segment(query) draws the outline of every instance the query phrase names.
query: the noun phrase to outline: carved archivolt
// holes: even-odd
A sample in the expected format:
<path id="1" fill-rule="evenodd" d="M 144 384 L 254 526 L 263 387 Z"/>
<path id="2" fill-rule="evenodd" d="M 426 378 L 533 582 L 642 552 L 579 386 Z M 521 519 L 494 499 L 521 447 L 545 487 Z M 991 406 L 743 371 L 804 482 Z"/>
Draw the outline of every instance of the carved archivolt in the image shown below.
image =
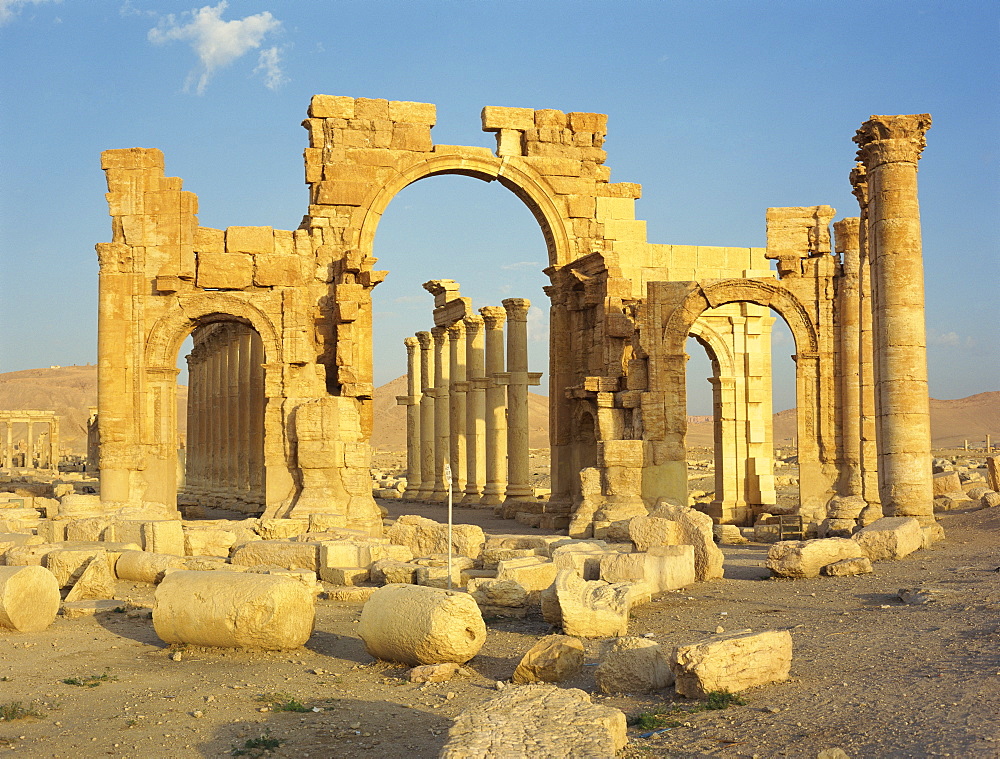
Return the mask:
<path id="1" fill-rule="evenodd" d="M 663 338 L 667 354 L 679 354 L 684 352 L 684 344 L 696 319 L 706 310 L 730 303 L 747 302 L 773 309 L 783 317 L 792 332 L 798 354 L 816 354 L 819 349 L 818 330 L 801 301 L 777 280 L 762 279 L 733 279 L 699 282 L 673 310 L 667 319 L 663 329 Z"/>
<path id="2" fill-rule="evenodd" d="M 175 367 L 177 354 L 182 342 L 197 326 L 215 321 L 242 321 L 253 327 L 261 337 L 264 349 L 265 363 L 276 363 L 281 361 L 282 353 L 279 332 L 271 318 L 264 312 L 244 298 L 221 292 L 204 292 L 179 297 L 179 308 L 169 310 L 154 323 L 146 340 L 145 369 L 152 370 Z"/>
<path id="3" fill-rule="evenodd" d="M 369 201 L 361 224 L 360 247 L 365 254 L 370 254 L 378 223 L 391 200 L 408 185 L 430 176 L 446 174 L 464 175 L 487 181 L 498 181 L 523 201 L 538 221 L 546 241 L 550 266 L 563 266 L 574 258 L 561 214 L 552 198 L 553 193 L 541 177 L 525 165 L 515 166 L 507 158 L 446 154 L 413 164 L 381 187 Z"/>

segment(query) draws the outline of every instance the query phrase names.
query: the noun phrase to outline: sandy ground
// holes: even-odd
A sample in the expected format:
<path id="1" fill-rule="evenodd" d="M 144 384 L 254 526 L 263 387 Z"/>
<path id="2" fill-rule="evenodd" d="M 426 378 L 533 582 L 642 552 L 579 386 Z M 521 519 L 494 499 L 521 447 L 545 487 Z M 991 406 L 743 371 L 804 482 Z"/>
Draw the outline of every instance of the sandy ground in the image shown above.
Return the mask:
<path id="1" fill-rule="evenodd" d="M 717 631 L 788 629 L 795 646 L 791 681 L 745 692 L 746 704 L 718 711 L 691 712 L 693 702 L 663 694 L 593 698 L 634 715 L 660 711 L 670 729 L 648 738 L 633 726 L 626 757 L 814 757 L 822 749 L 839 746 L 851 757 L 1000 757 L 1000 510 L 943 514 L 946 542 L 901 561 L 876 564 L 875 574 L 862 577 L 772 581 L 763 565 L 766 545 L 726 546 L 726 579 L 663 594 L 634 611 L 629 633 L 648 636 L 668 647 L 692 642 Z M 496 694 L 496 680 L 508 680 L 521 656 L 538 638 L 552 631 L 536 611 L 523 620 L 490 619 L 486 646 L 469 665 L 469 675 L 444 684 L 410 685 L 405 669 L 371 660 L 354 632 L 361 604 L 319 601 L 315 633 L 305 648 L 287 653 L 167 647 L 157 638 L 147 611 L 139 609 L 76 621 L 59 618 L 47 631 L 30 635 L 0 630 L 0 708 L 16 702 L 36 716 L 0 721 L 0 753 L 31 757 L 198 757 L 247 756 L 405 759 L 438 756 L 452 716 Z M 930 585 L 945 592 L 939 601 L 923 606 L 907 606 L 898 599 L 898 589 Z M 588 667 L 569 685 L 594 692 L 593 670 L 607 641 L 586 641 Z M 493 521 L 489 511 L 463 509 L 455 521 L 482 521 L 486 530 L 527 531 L 515 522 Z M 117 597 L 140 606 L 151 601 L 152 587 L 120 582 Z M 389 503 L 391 511 L 441 516 L 427 507 Z"/>

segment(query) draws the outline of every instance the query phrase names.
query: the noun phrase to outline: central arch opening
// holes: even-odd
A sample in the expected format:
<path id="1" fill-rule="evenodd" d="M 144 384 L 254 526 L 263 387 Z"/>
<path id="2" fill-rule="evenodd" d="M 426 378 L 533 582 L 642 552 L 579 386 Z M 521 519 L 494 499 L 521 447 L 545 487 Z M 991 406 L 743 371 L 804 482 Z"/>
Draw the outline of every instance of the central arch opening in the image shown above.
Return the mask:
<path id="1" fill-rule="evenodd" d="M 522 199 L 498 182 L 484 182 L 469 176 L 437 174 L 410 184 L 397 193 L 383 213 L 372 246 L 380 268 L 390 273 L 372 294 L 373 374 L 376 388 L 373 409 L 374 467 L 390 486 L 396 484 L 406 471 L 406 406 L 397 404 L 397 397 L 407 398 L 407 351 L 403 340 L 434 329 L 435 298 L 422 284 L 436 280 L 454 280 L 459 292 L 447 297 L 469 299 L 463 312 L 477 317 L 482 306 L 500 307 L 505 299 L 528 299 L 531 305 L 527 313 L 527 370 L 541 374 L 540 385 L 530 387 L 528 398 L 528 442 L 531 485 L 540 493 L 549 486 L 547 379 L 549 340 L 549 301 L 542 288 L 550 283 L 542 272 L 549 264 L 549 247 L 538 220 Z M 479 505 L 470 493 L 469 456 L 455 456 L 453 445 L 449 458 L 455 478 L 454 497 L 465 506 Z M 454 386 L 471 400 L 476 378 L 470 375 Z M 463 343 L 461 364 L 464 369 L 469 348 Z"/>

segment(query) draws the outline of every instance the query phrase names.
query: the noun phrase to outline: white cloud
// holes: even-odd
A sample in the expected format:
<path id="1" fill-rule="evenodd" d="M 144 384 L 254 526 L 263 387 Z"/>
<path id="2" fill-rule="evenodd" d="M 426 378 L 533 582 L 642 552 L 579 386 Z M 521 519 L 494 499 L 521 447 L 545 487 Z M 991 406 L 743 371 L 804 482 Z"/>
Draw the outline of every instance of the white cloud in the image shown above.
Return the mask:
<path id="1" fill-rule="evenodd" d="M 254 74 L 259 72 L 264 75 L 264 82 L 266 87 L 272 91 L 279 89 L 281 85 L 289 80 L 284 76 L 280 66 L 281 56 L 277 47 L 270 47 L 260 52 L 257 66 L 254 70 Z"/>
<path id="2" fill-rule="evenodd" d="M 501 270 L 515 270 L 529 268 L 541 268 L 541 264 L 537 262 L 518 262 L 509 264 L 501 265 Z"/>
<path id="3" fill-rule="evenodd" d="M 529 342 L 547 342 L 549 335 L 549 325 L 547 315 L 547 311 L 537 306 L 531 305 L 527 317 L 527 331 Z"/>
<path id="4" fill-rule="evenodd" d="M 10 22 L 17 13 L 24 7 L 28 5 L 34 5 L 49 2 L 61 2 L 61 0 L 0 0 L 0 25 Z"/>
<path id="5" fill-rule="evenodd" d="M 929 330 L 927 338 L 928 345 L 966 348 L 971 348 L 975 347 L 976 343 L 975 339 L 970 336 L 963 337 L 953 331 L 943 333 L 939 333 L 934 330 Z"/>
<path id="6" fill-rule="evenodd" d="M 193 82 L 197 78 L 196 93 L 203 94 L 214 71 L 229 65 L 250 51 L 260 47 L 265 37 L 281 28 L 281 22 L 266 11 L 237 20 L 226 21 L 221 18 L 228 5 L 224 0 L 215 6 L 207 6 L 183 13 L 182 18 L 191 18 L 187 23 L 182 23 L 172 14 L 162 18 L 158 26 L 149 31 L 148 38 L 154 45 L 176 40 L 188 41 L 199 59 L 200 65 L 190 73 L 185 84 L 185 91 L 189 90 Z M 275 47 L 262 52 L 255 72 L 262 71 L 265 76 L 265 85 L 273 89 L 284 81 L 280 66 L 280 57 Z"/>

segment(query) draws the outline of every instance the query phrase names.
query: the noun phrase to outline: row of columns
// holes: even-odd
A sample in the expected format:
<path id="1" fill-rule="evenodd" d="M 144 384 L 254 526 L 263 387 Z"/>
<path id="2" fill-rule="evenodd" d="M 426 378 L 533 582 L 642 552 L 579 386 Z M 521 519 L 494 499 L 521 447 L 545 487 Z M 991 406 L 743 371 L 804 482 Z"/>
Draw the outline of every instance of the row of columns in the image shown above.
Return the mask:
<path id="1" fill-rule="evenodd" d="M 539 383 L 541 373 L 528 372 L 527 345 L 527 316 L 531 301 L 517 298 L 502 301 L 504 307 L 488 306 L 480 308 L 478 314 L 469 312 L 449 323 L 404 339 L 407 352 L 407 395 L 396 398 L 399 404 L 407 406 L 407 485 L 405 498 L 439 503 L 448 499 L 447 470 L 452 472 L 452 494 L 455 502 L 467 506 L 494 506 L 509 500 L 532 499 L 533 489 L 530 482 L 528 436 L 528 387 Z"/>
<path id="2" fill-rule="evenodd" d="M 248 325 L 232 322 L 203 326 L 193 333 L 194 348 L 188 356 L 189 388 L 187 411 L 187 438 L 184 495 L 199 502 L 254 513 L 264 509 L 264 457 L 263 448 L 265 396 L 264 392 L 263 345 L 259 335 Z"/>
<path id="3" fill-rule="evenodd" d="M 860 208 L 860 217 L 836 223 L 837 247 L 842 256 L 842 278 L 839 292 L 841 373 L 840 394 L 844 494 L 862 496 L 870 504 L 880 503 L 885 516 L 913 516 L 925 525 L 934 524 L 921 232 L 917 194 L 917 166 L 931 121 L 929 115 L 874 116 L 862 125 L 854 139 L 859 146 L 858 163 L 850 177 Z"/>
<path id="4" fill-rule="evenodd" d="M 4 468 L 12 468 L 16 466 L 57 471 L 59 459 L 59 420 L 54 412 L 21 411 L 0 411 L 0 428 L 4 428 L 4 432 L 0 433 L 0 443 L 3 447 L 0 453 L 0 465 Z M 20 435 L 15 436 L 14 427 L 19 424 L 25 426 L 23 442 Z M 36 436 L 35 425 L 43 425 L 43 430 Z"/>

